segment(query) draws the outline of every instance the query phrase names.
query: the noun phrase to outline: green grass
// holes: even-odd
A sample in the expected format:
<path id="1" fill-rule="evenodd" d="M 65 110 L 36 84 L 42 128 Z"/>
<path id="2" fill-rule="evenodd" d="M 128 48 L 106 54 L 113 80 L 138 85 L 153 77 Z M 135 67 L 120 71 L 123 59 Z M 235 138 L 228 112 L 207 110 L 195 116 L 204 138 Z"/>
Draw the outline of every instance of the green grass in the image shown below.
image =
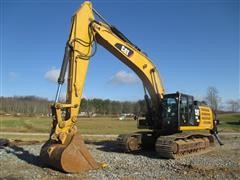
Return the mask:
<path id="1" fill-rule="evenodd" d="M 1 116 L 0 119 L 0 131 L 3 132 L 36 132 L 40 133 L 49 132 L 49 128 L 51 127 L 51 122 L 50 118 L 45 118 L 27 117 L 19 117 L 5 116 Z"/>
<path id="2" fill-rule="evenodd" d="M 119 134 L 137 131 L 137 122 L 133 120 L 128 120 L 120 121 L 116 118 L 80 118 L 77 123 L 78 128 L 81 134 Z M 0 116 L 0 132 L 20 132 L 43 133 L 49 133 L 51 126 L 51 118 L 24 117 L 2 116 Z M 218 119 L 222 122 L 219 126 L 219 130 L 223 130 L 225 132 L 240 132 L 240 123 L 239 125 L 240 117 L 240 113 L 233 114 L 222 114 L 218 115 Z"/>
<path id="3" fill-rule="evenodd" d="M 121 121 L 116 118 L 91 118 L 93 119 L 85 118 L 80 118 L 77 124 L 79 131 L 83 134 L 116 134 L 127 133 L 132 132 L 137 130 L 137 122 L 133 120 L 127 120 Z"/>
<path id="4" fill-rule="evenodd" d="M 81 133 L 84 134 L 118 134 L 131 132 L 137 130 L 136 126 L 137 126 L 136 121 L 130 120 L 120 121 L 116 118 L 80 118 L 77 123 L 78 128 Z M 1 116 L 0 119 L 0 131 L 3 132 L 22 132 L 43 133 L 47 133 L 50 131 L 51 125 L 51 118 L 47 118 L 25 117 L 16 117 L 6 116 L 8 117 Z"/>
<path id="5" fill-rule="evenodd" d="M 221 124 L 219 125 L 218 126 L 219 130 L 223 130 L 225 132 L 240 132 L 240 113 L 232 113 L 230 114 L 221 114 L 217 115 L 217 119 L 219 119 Z"/>

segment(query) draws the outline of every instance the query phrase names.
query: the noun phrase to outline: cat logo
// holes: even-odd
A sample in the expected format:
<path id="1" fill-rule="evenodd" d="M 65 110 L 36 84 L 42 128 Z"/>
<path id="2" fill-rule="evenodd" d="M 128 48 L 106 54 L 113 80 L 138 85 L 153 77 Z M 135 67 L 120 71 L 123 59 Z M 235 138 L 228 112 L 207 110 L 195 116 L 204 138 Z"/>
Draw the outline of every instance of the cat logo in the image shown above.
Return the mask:
<path id="1" fill-rule="evenodd" d="M 127 47 L 121 44 L 117 43 L 116 42 L 115 47 L 118 49 L 127 56 L 130 57 L 133 53 L 133 51 Z"/>
<path id="2" fill-rule="evenodd" d="M 122 52 L 128 56 L 128 55 L 130 51 L 124 46 L 122 46 L 121 49 Z"/>

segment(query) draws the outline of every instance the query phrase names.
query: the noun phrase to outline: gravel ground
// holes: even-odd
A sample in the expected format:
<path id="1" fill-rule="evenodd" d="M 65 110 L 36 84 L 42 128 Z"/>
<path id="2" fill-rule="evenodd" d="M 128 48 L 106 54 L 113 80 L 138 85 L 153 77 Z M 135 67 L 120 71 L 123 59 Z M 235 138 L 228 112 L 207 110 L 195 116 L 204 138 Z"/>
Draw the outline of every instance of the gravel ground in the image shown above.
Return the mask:
<path id="1" fill-rule="evenodd" d="M 240 133 L 238 134 L 231 134 L 222 136 L 225 145 L 220 147 L 218 144 L 209 151 L 203 154 L 199 154 L 182 158 L 175 160 L 166 160 L 157 158 L 155 152 L 143 152 L 136 154 L 127 154 L 119 152 L 116 143 L 113 141 L 104 141 L 88 143 L 88 147 L 97 161 L 106 163 L 110 166 L 106 168 L 98 170 L 94 170 L 80 174 L 67 174 L 47 168 L 42 166 L 38 158 L 38 155 L 42 144 L 34 145 L 18 145 L 11 147 L 5 147 L 0 149 L 0 179 L 128 179 L 202 179 L 240 179 Z"/>

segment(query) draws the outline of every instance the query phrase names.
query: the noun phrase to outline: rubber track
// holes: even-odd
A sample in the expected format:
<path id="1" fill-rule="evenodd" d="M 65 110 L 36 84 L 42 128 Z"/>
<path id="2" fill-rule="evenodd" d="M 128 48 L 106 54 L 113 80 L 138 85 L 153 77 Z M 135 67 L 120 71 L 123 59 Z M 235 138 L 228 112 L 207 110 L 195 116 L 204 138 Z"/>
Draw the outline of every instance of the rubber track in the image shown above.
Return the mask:
<path id="1" fill-rule="evenodd" d="M 176 158 L 198 153 L 200 151 L 204 151 L 210 147 L 213 143 L 211 136 L 197 135 L 191 135 L 189 136 L 184 137 L 168 136 L 162 136 L 157 139 L 155 146 L 155 148 L 159 156 L 163 158 L 170 159 L 176 159 Z"/>
<path id="2" fill-rule="evenodd" d="M 177 138 L 170 136 L 166 136 L 162 137 L 159 137 L 156 142 L 155 147 L 156 151 L 160 157 L 168 159 L 175 159 L 175 156 L 173 152 L 173 146 L 175 142 L 176 144 L 175 139 Z"/>
<path id="3" fill-rule="evenodd" d="M 142 135 L 138 133 L 131 133 L 129 134 L 120 134 L 117 139 L 118 144 L 120 148 L 123 152 L 132 152 L 131 148 L 130 150 L 129 147 L 128 142 L 131 137 L 139 137 Z"/>

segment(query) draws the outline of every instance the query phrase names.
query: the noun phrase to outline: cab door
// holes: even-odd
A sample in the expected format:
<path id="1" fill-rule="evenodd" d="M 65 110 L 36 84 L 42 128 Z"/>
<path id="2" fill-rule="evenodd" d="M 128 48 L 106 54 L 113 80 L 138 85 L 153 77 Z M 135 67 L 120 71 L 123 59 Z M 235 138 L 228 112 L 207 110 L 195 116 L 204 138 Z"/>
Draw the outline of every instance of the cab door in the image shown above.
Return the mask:
<path id="1" fill-rule="evenodd" d="M 191 96 L 186 95 L 182 95 L 180 98 L 180 107 L 179 109 L 180 113 L 179 111 L 180 118 L 179 116 L 180 120 L 180 124 L 181 126 L 185 126 L 194 125 L 193 123 L 194 119 L 193 120 L 194 116 L 194 112 L 193 97 Z"/>
<path id="2" fill-rule="evenodd" d="M 162 130 L 169 134 L 179 132 L 180 127 L 179 126 L 179 110 L 178 112 L 179 106 L 179 99 L 178 95 L 180 94 L 169 94 L 171 95 L 166 95 L 164 99 L 164 108 L 165 106 L 163 113 L 162 112 L 163 117 L 162 126 Z"/>

